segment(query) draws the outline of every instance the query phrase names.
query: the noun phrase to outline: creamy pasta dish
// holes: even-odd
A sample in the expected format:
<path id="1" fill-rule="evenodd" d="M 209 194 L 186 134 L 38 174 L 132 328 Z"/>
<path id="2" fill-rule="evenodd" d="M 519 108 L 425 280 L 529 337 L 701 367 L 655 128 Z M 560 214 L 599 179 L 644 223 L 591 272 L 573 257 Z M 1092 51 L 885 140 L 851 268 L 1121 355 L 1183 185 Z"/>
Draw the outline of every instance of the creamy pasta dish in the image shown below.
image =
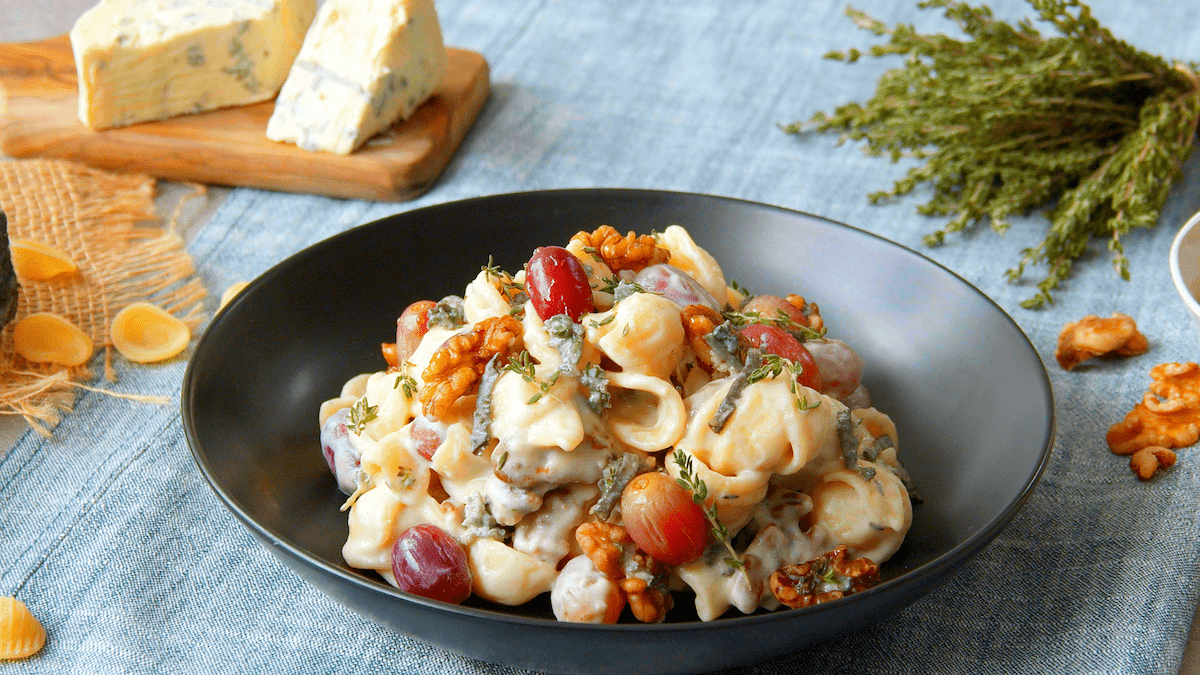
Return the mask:
<path id="1" fill-rule="evenodd" d="M 346 499 L 350 531 L 342 553 L 351 567 L 374 571 L 399 589 L 455 604 L 473 595 L 503 605 L 521 605 L 546 592 L 558 620 L 575 622 L 662 621 L 676 603 L 694 599 L 696 615 L 708 622 L 728 612 L 807 606 L 865 589 L 879 580 L 878 565 L 896 553 L 910 527 L 915 492 L 899 460 L 896 428 L 887 415 L 874 409 L 861 382 L 863 362 L 847 344 L 831 337 L 816 305 L 799 295 L 753 295 L 726 279 L 718 263 L 678 225 L 641 237 L 606 227 L 579 233 L 566 245 L 537 248 L 524 268 L 511 274 L 488 262 L 460 295 L 414 303 L 399 316 L 395 342 L 381 345 L 387 369 L 354 377 L 320 409 L 322 451 Z"/>

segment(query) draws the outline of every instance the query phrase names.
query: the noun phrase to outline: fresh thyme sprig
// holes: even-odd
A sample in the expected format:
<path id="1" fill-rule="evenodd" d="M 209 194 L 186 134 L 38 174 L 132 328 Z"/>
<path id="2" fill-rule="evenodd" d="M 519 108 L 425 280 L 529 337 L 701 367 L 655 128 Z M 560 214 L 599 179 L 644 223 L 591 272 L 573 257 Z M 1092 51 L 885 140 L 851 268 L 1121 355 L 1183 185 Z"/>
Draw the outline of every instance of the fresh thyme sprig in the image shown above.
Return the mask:
<path id="1" fill-rule="evenodd" d="M 482 271 L 486 273 L 488 277 L 496 278 L 500 285 L 500 289 L 506 300 L 511 303 L 521 295 L 525 293 L 525 288 L 523 284 L 514 280 L 513 276 L 507 273 L 494 263 L 492 256 L 489 255 L 488 264 L 482 267 Z"/>
<path id="2" fill-rule="evenodd" d="M 417 390 L 417 381 L 410 375 L 406 374 L 402 374 L 394 381 L 393 389 L 400 387 L 405 398 L 410 400 L 415 398 Z"/>
<path id="3" fill-rule="evenodd" d="M 516 356 L 510 356 L 508 362 L 502 369 L 518 374 L 527 382 L 538 385 L 539 391 L 526 402 L 531 405 L 539 401 L 556 383 L 561 373 L 558 369 L 546 381 L 541 381 L 536 378 L 535 365 L 532 361 L 528 351 L 523 350 Z"/>
<path id="4" fill-rule="evenodd" d="M 961 41 L 942 34 L 923 35 L 907 24 L 890 27 L 858 10 L 846 10 L 855 24 L 889 41 L 869 49 L 870 56 L 904 55 L 905 64 L 882 75 L 873 96 L 864 104 L 851 103 L 784 127 L 787 132 L 839 130 L 844 140 L 864 140 L 869 155 L 925 160 L 887 190 L 870 194 L 872 203 L 910 193 L 920 184 L 931 183 L 934 197 L 917 211 L 929 216 L 951 216 L 948 224 L 926 237 L 927 245 L 941 244 L 947 235 L 989 220 L 994 231 L 1005 232 L 1011 216 L 1044 209 L 1050 224 L 1043 242 L 1022 252 L 1019 262 L 1004 274 L 1009 283 L 1021 281 L 1027 265 L 1044 265 L 1048 272 L 1022 306 L 1033 309 L 1054 301 L 1052 293 L 1071 273 L 1074 262 L 1088 250 L 1091 237 L 1105 237 L 1115 271 L 1128 281 L 1130 273 L 1121 238 L 1135 228 L 1154 227 L 1170 186 L 1190 152 L 1200 116 L 1200 65 L 1169 62 L 1114 37 L 1080 0 L 1027 0 L 1041 18 L 1062 35 L 1045 38 L 1028 18 L 1014 26 L 993 18 L 990 8 L 947 0 L 926 0 L 919 8 L 944 8 L 946 17 L 956 22 L 969 39 Z M 826 54 L 827 58 L 855 62 L 863 53 L 854 49 Z"/>
<path id="5" fill-rule="evenodd" d="M 735 279 L 730 279 L 729 284 L 732 289 L 744 297 L 744 299 L 748 300 L 754 297 L 754 294 L 744 287 L 739 284 Z"/>
<path id="6" fill-rule="evenodd" d="M 597 289 L 601 292 L 616 295 L 620 292 L 622 299 L 634 293 L 649 293 L 646 289 L 636 282 L 624 280 L 615 275 L 603 278 L 604 285 Z"/>
<path id="7" fill-rule="evenodd" d="M 582 250 L 590 256 L 594 261 L 603 263 L 605 261 L 597 248 L 590 246 L 584 246 Z"/>
<path id="8" fill-rule="evenodd" d="M 527 382 L 534 382 L 536 377 L 535 366 L 528 351 L 523 349 L 517 356 L 509 356 L 508 362 L 501 369 L 520 375 Z"/>
<path id="9" fill-rule="evenodd" d="M 806 395 L 800 394 L 797 385 L 797 379 L 803 371 L 803 365 L 772 353 L 764 352 L 762 356 L 763 364 L 748 375 L 746 382 L 747 386 L 762 380 L 777 378 L 786 371 L 788 374 L 789 388 L 795 400 L 796 406 L 800 411 L 810 410 L 819 406 L 821 401 L 809 402 Z"/>
<path id="10" fill-rule="evenodd" d="M 712 535 L 725 546 L 730 555 L 725 561 L 729 566 L 746 574 L 745 564 L 732 546 L 730 533 L 719 517 L 716 503 L 706 507 L 704 503 L 708 495 L 706 483 L 695 475 L 692 457 L 677 448 L 671 457 L 679 470 L 679 477 L 675 480 L 681 487 L 690 492 L 694 503 L 701 507 L 710 525 Z"/>
<path id="11" fill-rule="evenodd" d="M 365 396 L 349 409 L 348 429 L 357 434 L 361 435 L 365 429 L 366 425 L 377 418 L 378 405 L 369 405 Z"/>
<path id="12" fill-rule="evenodd" d="M 743 311 L 729 310 L 722 312 L 722 317 L 736 327 L 752 324 L 761 324 L 776 327 L 784 330 L 796 332 L 805 339 L 824 339 L 827 330 L 823 327 L 818 331 L 796 321 L 781 309 L 777 309 L 775 316 L 768 316 L 756 311 Z"/>
<path id="13" fill-rule="evenodd" d="M 547 394 L 557 381 L 562 372 L 557 370 L 546 381 L 534 381 L 538 384 L 539 392 L 533 395 L 527 402 L 528 406 L 537 402 L 546 394 Z"/>

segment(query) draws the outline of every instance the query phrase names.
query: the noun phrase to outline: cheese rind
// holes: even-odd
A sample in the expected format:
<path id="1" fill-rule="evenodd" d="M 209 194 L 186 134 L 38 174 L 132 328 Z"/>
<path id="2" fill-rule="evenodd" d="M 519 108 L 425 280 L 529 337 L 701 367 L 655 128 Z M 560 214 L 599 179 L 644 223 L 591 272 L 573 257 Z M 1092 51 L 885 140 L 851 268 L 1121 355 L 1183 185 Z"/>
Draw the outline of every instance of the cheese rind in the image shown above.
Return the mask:
<path id="1" fill-rule="evenodd" d="M 270 140 L 294 143 L 305 150 L 347 154 L 398 120 L 407 119 L 418 106 L 432 95 L 445 77 L 446 53 L 436 12 L 432 0 L 325 0 L 280 92 L 266 134 Z"/>
<path id="2" fill-rule="evenodd" d="M 316 12 L 316 0 L 103 0 L 79 18 L 69 34 L 76 61 L 79 91 L 79 118 L 84 125 L 97 130 L 267 100 L 278 94 Z"/>

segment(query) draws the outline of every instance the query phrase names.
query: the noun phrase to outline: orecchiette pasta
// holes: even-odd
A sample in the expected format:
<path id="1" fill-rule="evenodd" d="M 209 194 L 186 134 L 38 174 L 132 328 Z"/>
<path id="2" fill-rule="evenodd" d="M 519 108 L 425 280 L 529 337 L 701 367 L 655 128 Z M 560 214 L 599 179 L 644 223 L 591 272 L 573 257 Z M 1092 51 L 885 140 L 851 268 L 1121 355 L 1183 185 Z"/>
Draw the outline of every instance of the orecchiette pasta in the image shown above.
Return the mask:
<path id="1" fill-rule="evenodd" d="M 685 339 L 678 306 L 663 297 L 647 293 L 635 293 L 613 307 L 610 313 L 598 314 L 585 321 L 587 342 L 596 345 L 602 353 L 626 372 L 633 372 L 667 380 L 683 356 Z"/>
<path id="2" fill-rule="evenodd" d="M 484 599 L 504 605 L 521 605 L 543 593 L 551 590 L 558 573 L 555 567 L 493 539 L 478 539 L 468 547 L 468 557 L 472 579 L 472 592 Z"/>
<path id="3" fill-rule="evenodd" d="M 606 372 L 611 405 L 608 415 L 608 427 L 614 436 L 628 446 L 648 452 L 653 452 L 675 445 L 684 434 L 686 427 L 687 415 L 684 403 L 679 393 L 667 380 L 631 372 Z"/>
<path id="4" fill-rule="evenodd" d="M 727 295 L 727 287 L 724 275 L 716 260 L 706 251 L 697 245 L 685 229 L 677 225 L 670 225 L 658 237 L 660 244 L 671 251 L 670 264 L 688 274 L 715 298 L 724 299 Z"/>
<path id="5" fill-rule="evenodd" d="M 861 360 L 845 343 L 830 341 L 785 300 L 729 288 L 719 264 L 681 227 L 673 225 L 653 237 L 623 236 L 611 229 L 536 250 L 527 268 L 511 275 L 488 264 L 458 296 L 414 304 L 397 322 L 397 343 L 384 346 L 389 368 L 353 377 L 318 412 L 323 453 L 346 500 L 350 531 L 342 553 L 349 566 L 378 572 L 387 582 L 416 593 L 440 583 L 463 585 L 445 597 L 475 596 L 489 602 L 518 606 L 546 592 L 559 620 L 612 623 L 629 614 L 643 621 L 663 621 L 673 593 L 691 590 L 700 619 L 781 607 L 769 581 L 772 573 L 846 546 L 854 556 L 882 563 L 898 550 L 912 522 L 911 479 L 898 461 L 898 433 L 890 417 L 872 407 L 861 383 Z M 422 393 L 441 385 L 454 394 L 437 407 L 422 406 Z M 504 341 L 486 345 L 485 326 L 507 325 Z M 419 587 L 407 585 L 449 564 L 456 570 Z M 472 351 L 449 352 L 468 338 L 475 334 Z M 704 316 L 707 322 L 685 326 L 685 317 Z M 442 364 L 430 379 L 423 379 L 432 361 Z M 755 310 L 781 308 L 774 317 Z"/>

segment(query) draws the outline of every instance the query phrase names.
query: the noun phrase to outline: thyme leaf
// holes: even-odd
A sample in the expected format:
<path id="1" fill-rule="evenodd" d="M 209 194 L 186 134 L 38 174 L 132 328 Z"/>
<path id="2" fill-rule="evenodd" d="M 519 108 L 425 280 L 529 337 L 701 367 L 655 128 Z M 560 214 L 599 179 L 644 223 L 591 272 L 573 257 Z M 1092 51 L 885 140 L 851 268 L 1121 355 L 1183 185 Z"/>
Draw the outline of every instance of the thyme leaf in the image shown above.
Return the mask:
<path id="1" fill-rule="evenodd" d="M 743 296 L 744 300 L 748 301 L 750 299 L 754 297 L 753 293 L 741 285 L 734 279 L 730 279 L 729 284 L 733 290 Z"/>
<path id="2" fill-rule="evenodd" d="M 805 395 L 800 393 L 798 386 L 798 378 L 803 372 L 804 368 L 802 364 L 768 352 L 762 352 L 762 365 L 750 372 L 746 381 L 746 386 L 767 379 L 773 379 L 787 372 L 789 377 L 788 382 L 790 391 L 794 397 L 797 409 L 803 411 L 815 408 L 822 404 L 820 400 L 810 403 Z"/>
<path id="3" fill-rule="evenodd" d="M 482 266 L 482 270 L 490 278 L 495 278 L 499 284 L 501 293 L 510 305 L 510 314 L 516 313 L 512 308 L 521 306 L 528 300 L 528 296 L 522 283 L 515 281 L 513 276 L 503 270 L 493 262 L 493 257 L 489 256 L 487 265 Z"/>
<path id="4" fill-rule="evenodd" d="M 746 577 L 746 581 L 750 582 L 744 563 L 732 545 L 730 532 L 720 520 L 715 500 L 711 506 L 706 507 L 704 503 L 708 494 L 707 486 L 703 479 L 696 476 L 692 457 L 680 449 L 675 449 L 672 455 L 673 461 L 679 469 L 679 477 L 675 480 L 682 488 L 691 492 L 693 502 L 702 508 L 706 518 L 709 522 L 713 537 L 725 546 L 730 555 L 725 561 L 729 566 L 742 572 Z"/>
<path id="5" fill-rule="evenodd" d="M 411 470 L 405 467 L 400 467 L 398 470 L 395 482 L 396 487 L 402 490 L 405 490 L 412 487 L 415 483 L 416 479 Z"/>
<path id="6" fill-rule="evenodd" d="M 527 350 L 523 350 L 516 356 L 510 356 L 507 364 L 503 366 L 502 370 L 506 370 L 519 375 L 527 382 L 533 382 L 535 379 L 535 365 L 531 360 L 531 356 Z"/>
<path id="7" fill-rule="evenodd" d="M 369 405 L 365 396 L 349 409 L 349 416 L 347 428 L 357 434 L 361 435 L 365 430 L 366 425 L 377 418 L 378 405 Z"/>
<path id="8" fill-rule="evenodd" d="M 582 250 L 586 253 L 597 262 L 603 263 L 604 260 L 597 248 L 590 246 L 584 246 Z"/>
<path id="9" fill-rule="evenodd" d="M 417 391 L 417 381 L 410 375 L 406 374 L 402 374 L 394 381 L 393 389 L 400 387 L 405 398 L 412 400 L 415 396 Z"/>
<path id="10" fill-rule="evenodd" d="M 1200 64 L 1171 62 L 1115 38 L 1080 0 L 1027 0 L 1040 18 L 1060 34 L 1044 37 L 1027 18 L 1014 26 L 994 18 L 990 8 L 948 0 L 924 0 L 920 9 L 938 8 L 961 28 L 967 39 L 922 34 L 906 24 L 892 27 L 851 7 L 846 13 L 857 25 L 887 40 L 868 51 L 870 57 L 905 56 L 904 66 L 885 72 L 868 102 L 846 104 L 783 127 L 785 132 L 838 131 L 843 140 L 864 141 L 868 155 L 924 160 L 888 189 L 868 195 L 872 203 L 906 195 L 925 182 L 932 186 L 933 198 L 916 210 L 923 215 L 949 217 L 947 224 L 925 237 L 926 245 L 940 245 L 948 236 L 987 221 L 998 234 L 1009 229 L 1011 216 L 1040 210 L 1050 222 L 1042 243 L 1026 249 L 1004 276 L 1010 284 L 1022 281 L 1027 266 L 1042 265 L 1046 272 L 1022 307 L 1037 309 L 1053 302 L 1053 292 L 1071 275 L 1074 263 L 1090 249 L 1092 237 L 1105 238 L 1115 272 L 1126 281 L 1131 276 L 1121 239 L 1133 229 L 1154 227 L 1171 186 L 1191 150 L 1200 117 Z M 854 49 L 827 54 L 827 58 L 853 63 L 864 54 Z"/>
<path id="11" fill-rule="evenodd" d="M 824 339 L 826 334 L 826 328 L 822 327 L 819 331 L 813 329 L 808 326 L 798 322 L 781 309 L 777 309 L 775 315 L 768 316 L 756 311 L 736 311 L 730 310 L 722 312 L 722 317 L 734 326 L 739 327 L 752 324 L 761 324 L 778 328 L 792 333 L 801 342 L 808 340 Z"/>
<path id="12" fill-rule="evenodd" d="M 507 364 L 498 369 L 512 372 L 521 376 L 526 382 L 538 385 L 539 391 L 528 400 L 527 404 L 531 405 L 537 402 L 552 388 L 559 378 L 561 371 L 556 370 L 547 381 L 539 381 L 536 376 L 535 366 L 527 350 L 523 350 L 516 356 L 510 356 Z"/>
<path id="13" fill-rule="evenodd" d="M 546 394 L 547 394 L 557 381 L 562 372 L 557 370 L 551 375 L 550 378 L 544 381 L 536 381 L 540 390 L 535 394 L 527 401 L 527 404 L 531 405 L 537 402 Z"/>

